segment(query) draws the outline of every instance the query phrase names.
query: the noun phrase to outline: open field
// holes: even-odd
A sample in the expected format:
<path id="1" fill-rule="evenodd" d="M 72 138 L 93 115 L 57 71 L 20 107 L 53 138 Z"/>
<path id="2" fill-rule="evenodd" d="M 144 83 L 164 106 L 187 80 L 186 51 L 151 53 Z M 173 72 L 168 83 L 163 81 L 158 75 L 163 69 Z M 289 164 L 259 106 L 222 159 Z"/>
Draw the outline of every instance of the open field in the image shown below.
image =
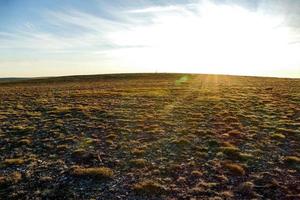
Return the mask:
<path id="1" fill-rule="evenodd" d="M 85 76 L 30 80 L 19 82 L 0 84 L 0 199 L 193 199 L 300 199 L 300 79 L 285 79 L 229 76 L 178 74 L 129 74 L 119 75 Z"/>

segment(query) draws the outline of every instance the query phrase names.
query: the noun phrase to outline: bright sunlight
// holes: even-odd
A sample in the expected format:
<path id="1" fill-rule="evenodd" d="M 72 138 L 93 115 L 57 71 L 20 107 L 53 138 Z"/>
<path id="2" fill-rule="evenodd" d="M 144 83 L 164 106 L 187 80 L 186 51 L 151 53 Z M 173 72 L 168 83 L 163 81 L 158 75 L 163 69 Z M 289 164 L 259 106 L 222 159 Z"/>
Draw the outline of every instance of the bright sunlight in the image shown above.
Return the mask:
<path id="1" fill-rule="evenodd" d="M 158 9 L 133 11 L 133 13 L 153 12 L 153 23 L 149 25 L 138 26 L 125 31 L 121 31 L 110 35 L 111 39 L 118 45 L 136 45 L 136 48 L 124 49 L 112 52 L 116 57 L 129 65 L 138 68 L 143 68 L 150 71 L 154 69 L 163 72 L 218 73 L 224 74 L 265 75 L 282 70 L 282 67 L 297 67 L 292 63 L 298 63 L 294 61 L 298 50 L 289 44 L 289 29 L 281 25 L 283 19 L 279 17 L 269 16 L 255 12 L 250 11 L 238 6 L 218 5 L 207 3 L 195 8 L 191 11 L 173 7 L 159 11 Z"/>

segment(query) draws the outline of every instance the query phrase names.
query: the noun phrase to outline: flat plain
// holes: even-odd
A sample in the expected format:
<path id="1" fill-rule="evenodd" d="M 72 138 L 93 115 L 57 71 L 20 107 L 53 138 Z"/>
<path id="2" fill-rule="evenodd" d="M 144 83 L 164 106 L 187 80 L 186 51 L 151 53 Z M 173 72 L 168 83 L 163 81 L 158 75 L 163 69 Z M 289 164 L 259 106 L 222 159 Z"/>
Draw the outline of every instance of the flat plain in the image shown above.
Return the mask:
<path id="1" fill-rule="evenodd" d="M 0 199 L 216 199 L 300 199 L 300 79 L 289 79 L 212 75 L 178 74 L 121 74 L 115 75 L 80 76 L 26 80 L 0 84 Z"/>

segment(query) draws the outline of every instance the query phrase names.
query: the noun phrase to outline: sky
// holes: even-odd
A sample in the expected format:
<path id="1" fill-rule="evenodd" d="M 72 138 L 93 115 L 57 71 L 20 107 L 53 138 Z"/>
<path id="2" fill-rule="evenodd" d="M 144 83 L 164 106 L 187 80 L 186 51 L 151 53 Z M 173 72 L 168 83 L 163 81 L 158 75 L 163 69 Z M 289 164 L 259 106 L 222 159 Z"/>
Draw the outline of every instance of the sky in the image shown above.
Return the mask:
<path id="1" fill-rule="evenodd" d="M 209 73 L 243 75 L 290 77 L 300 78 L 300 1 L 296 0 L 153 0 L 47 0 L 40 1 L 31 0 L 0 0 L 0 77 L 29 77 L 116 73 L 151 72 Z"/>

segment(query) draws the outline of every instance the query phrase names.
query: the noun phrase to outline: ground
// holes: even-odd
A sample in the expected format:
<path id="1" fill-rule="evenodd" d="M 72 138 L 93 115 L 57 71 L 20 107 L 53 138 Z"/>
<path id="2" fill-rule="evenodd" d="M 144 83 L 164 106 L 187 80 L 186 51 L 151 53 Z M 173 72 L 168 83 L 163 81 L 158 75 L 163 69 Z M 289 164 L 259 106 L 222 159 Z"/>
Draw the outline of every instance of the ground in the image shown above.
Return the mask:
<path id="1" fill-rule="evenodd" d="M 0 84 L 0 199 L 216 199 L 300 199 L 300 79 L 288 79 L 186 74 L 126 74 L 118 75 L 81 76 L 26 80 Z"/>

